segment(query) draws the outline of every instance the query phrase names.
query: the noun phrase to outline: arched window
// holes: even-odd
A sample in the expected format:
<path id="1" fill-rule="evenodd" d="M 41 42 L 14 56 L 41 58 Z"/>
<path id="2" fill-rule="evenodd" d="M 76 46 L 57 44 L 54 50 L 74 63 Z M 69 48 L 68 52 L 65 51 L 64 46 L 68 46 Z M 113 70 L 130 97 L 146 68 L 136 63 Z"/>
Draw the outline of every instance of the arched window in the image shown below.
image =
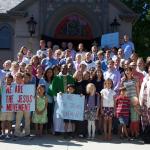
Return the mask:
<path id="1" fill-rule="evenodd" d="M 55 33 L 55 38 L 60 38 L 61 40 L 61 38 L 65 39 L 63 38 L 72 39 L 92 39 L 93 37 L 91 26 L 89 22 L 82 16 L 78 14 L 74 13 L 69 15 L 68 15 L 63 18 L 60 22 L 56 28 Z"/>
<path id="2" fill-rule="evenodd" d="M 1 26 L 0 29 L 0 49 L 10 49 L 11 47 L 11 31 L 9 27 L 10 26 L 3 25 L 5 26 Z"/>

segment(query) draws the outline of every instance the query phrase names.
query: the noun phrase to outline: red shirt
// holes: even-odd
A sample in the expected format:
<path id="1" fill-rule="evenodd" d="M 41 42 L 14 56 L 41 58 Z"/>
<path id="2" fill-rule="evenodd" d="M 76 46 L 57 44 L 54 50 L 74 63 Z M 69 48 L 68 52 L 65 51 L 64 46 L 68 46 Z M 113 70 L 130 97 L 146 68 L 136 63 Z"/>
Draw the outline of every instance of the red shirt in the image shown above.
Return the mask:
<path id="1" fill-rule="evenodd" d="M 129 117 L 127 116 L 129 116 L 130 108 L 130 100 L 127 96 L 123 96 L 119 95 L 116 99 L 116 116 L 117 118 L 121 116 Z"/>

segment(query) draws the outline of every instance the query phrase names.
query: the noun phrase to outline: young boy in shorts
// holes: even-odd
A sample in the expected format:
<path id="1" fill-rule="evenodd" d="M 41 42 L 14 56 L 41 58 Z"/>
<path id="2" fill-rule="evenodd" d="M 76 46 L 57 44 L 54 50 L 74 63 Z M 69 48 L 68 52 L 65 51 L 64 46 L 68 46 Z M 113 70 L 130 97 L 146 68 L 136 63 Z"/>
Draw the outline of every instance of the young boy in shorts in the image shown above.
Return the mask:
<path id="1" fill-rule="evenodd" d="M 120 125 L 119 128 L 120 138 L 125 138 L 123 137 L 129 138 L 128 132 L 127 130 L 127 126 L 129 121 L 130 105 L 130 100 L 127 96 L 126 92 L 126 88 L 124 87 L 122 87 L 118 90 L 120 90 L 119 96 L 116 97 L 115 109 L 116 111 L 116 116 L 118 119 Z"/>
<path id="2" fill-rule="evenodd" d="M 2 133 L 1 138 L 5 138 L 9 139 L 11 136 L 12 126 L 12 122 L 14 119 L 14 112 L 1 112 L 1 119 L 0 117 L 1 121 Z M 13 81 L 13 76 L 11 74 L 7 74 L 5 78 L 5 85 L 4 85 L 6 88 L 6 90 L 10 90 L 11 89 L 11 85 Z M 6 135 L 6 129 L 8 129 L 8 133 Z M 1 97 L 2 102 L 4 99 L 4 97 Z"/>

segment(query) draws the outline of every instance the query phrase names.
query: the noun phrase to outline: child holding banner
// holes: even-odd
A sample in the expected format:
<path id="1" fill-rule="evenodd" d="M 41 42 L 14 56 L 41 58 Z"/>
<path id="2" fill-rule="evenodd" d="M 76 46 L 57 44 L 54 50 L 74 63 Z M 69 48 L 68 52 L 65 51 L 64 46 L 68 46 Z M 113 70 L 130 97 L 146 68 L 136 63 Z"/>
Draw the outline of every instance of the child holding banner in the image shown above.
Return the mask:
<path id="1" fill-rule="evenodd" d="M 47 117 L 47 113 L 48 99 L 46 95 L 46 89 L 45 85 L 41 84 L 39 84 L 37 88 L 36 104 L 35 108 L 35 112 L 33 113 L 32 122 L 35 123 L 35 127 L 37 136 L 42 136 L 43 130 L 43 124 L 47 123 L 48 119 Z"/>
<path id="2" fill-rule="evenodd" d="M 86 91 L 87 95 L 86 100 L 85 110 L 86 114 L 85 118 L 88 120 L 88 139 L 94 139 L 95 137 L 95 131 L 96 129 L 95 120 L 98 118 L 99 110 L 100 103 L 99 96 L 96 92 L 96 88 L 94 84 L 93 83 L 89 83 L 86 87 Z M 92 135 L 91 133 L 92 131 Z"/>
<path id="3" fill-rule="evenodd" d="M 64 127 L 65 133 L 64 134 L 64 138 L 67 138 L 67 133 L 69 130 L 69 124 L 70 122 L 70 126 L 72 131 L 72 138 L 74 135 L 73 134 L 75 131 L 75 121 L 73 120 L 64 119 Z M 67 93 L 70 94 L 74 94 L 75 90 L 75 85 L 73 84 L 68 84 L 67 87 Z"/>
<path id="4" fill-rule="evenodd" d="M 30 111 L 17 111 L 16 114 L 16 120 L 15 131 L 14 135 L 17 137 L 28 136 L 30 135 Z M 29 81 L 26 80 L 25 82 L 25 75 L 19 72 L 17 74 L 16 72 L 15 79 L 15 83 L 18 85 L 23 86 L 23 85 L 28 83 L 25 83 Z M 25 127 L 25 134 L 21 133 L 20 125 L 23 117 L 24 115 Z"/>
<path id="5" fill-rule="evenodd" d="M 11 124 L 14 118 L 14 112 L 1 112 L 1 116 L 0 120 L 1 120 L 2 133 L 1 137 L 4 138 L 8 139 L 9 137 L 10 139 L 11 132 L 11 128 L 12 130 Z M 5 84 L 6 91 L 11 91 L 11 85 L 13 81 L 13 76 L 11 74 L 7 74 L 5 78 L 5 80 L 6 86 Z M 5 98 L 7 101 L 11 100 L 10 101 L 12 100 L 6 98 L 7 97 L 2 97 L 2 102 Z M 7 127 L 8 129 L 8 133 L 6 136 L 5 131 Z"/>

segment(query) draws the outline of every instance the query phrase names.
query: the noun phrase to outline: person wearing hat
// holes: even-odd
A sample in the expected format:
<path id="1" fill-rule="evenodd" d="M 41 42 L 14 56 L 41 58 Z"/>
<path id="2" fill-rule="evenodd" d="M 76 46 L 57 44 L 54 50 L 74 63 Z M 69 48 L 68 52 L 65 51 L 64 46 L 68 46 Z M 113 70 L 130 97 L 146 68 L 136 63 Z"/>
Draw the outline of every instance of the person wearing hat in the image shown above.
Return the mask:
<path id="1" fill-rule="evenodd" d="M 71 94 L 73 94 L 75 90 L 75 84 L 68 84 L 67 87 L 67 92 Z"/>
<path id="2" fill-rule="evenodd" d="M 64 119 L 64 129 L 65 131 L 64 138 L 67 138 L 68 136 L 67 131 L 68 133 L 69 127 L 69 122 L 71 127 L 72 132 L 72 136 L 74 136 L 74 134 L 73 134 L 75 130 L 75 121 L 74 120 Z M 67 93 L 70 94 L 74 94 L 75 92 L 75 85 L 73 84 L 68 84 L 67 87 Z"/>

